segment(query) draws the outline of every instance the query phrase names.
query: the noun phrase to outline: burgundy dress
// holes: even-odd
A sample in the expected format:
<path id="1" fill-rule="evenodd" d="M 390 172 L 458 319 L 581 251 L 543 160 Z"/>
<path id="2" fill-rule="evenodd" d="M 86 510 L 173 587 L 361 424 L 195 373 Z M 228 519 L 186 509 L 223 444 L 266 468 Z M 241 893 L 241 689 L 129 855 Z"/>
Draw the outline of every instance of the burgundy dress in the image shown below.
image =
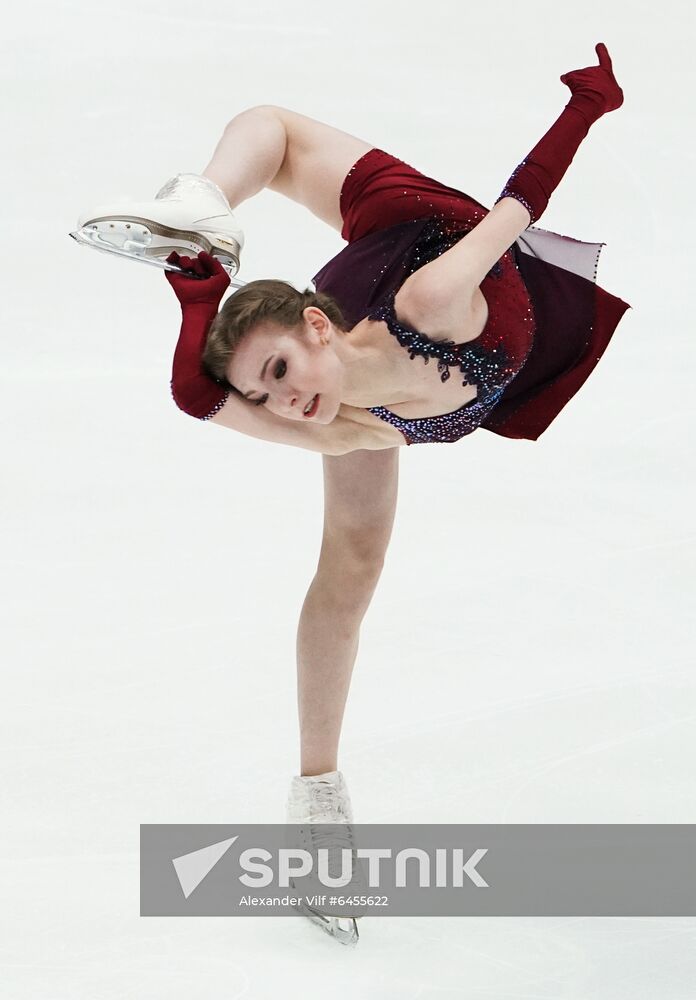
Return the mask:
<path id="1" fill-rule="evenodd" d="M 602 244 L 588 243 L 530 226 L 503 255 L 479 285 L 488 305 L 489 316 L 479 338 L 460 344 L 434 341 L 398 320 L 394 311 L 394 296 L 410 274 L 451 247 L 484 218 L 489 210 L 466 194 L 438 182 L 381 149 L 373 148 L 356 162 L 345 179 L 339 202 L 344 223 L 341 235 L 349 243 L 313 277 L 316 290 L 333 295 L 351 326 L 366 318 L 382 320 L 412 358 L 428 363 L 436 358 L 442 382 L 453 375 L 477 387 L 477 397 L 459 409 L 439 416 L 405 420 L 380 405 L 367 409 L 400 429 L 407 443 L 454 442 L 480 426 L 506 437 L 536 440 L 585 381 L 603 353 L 629 304 L 596 285 L 596 269 Z"/>

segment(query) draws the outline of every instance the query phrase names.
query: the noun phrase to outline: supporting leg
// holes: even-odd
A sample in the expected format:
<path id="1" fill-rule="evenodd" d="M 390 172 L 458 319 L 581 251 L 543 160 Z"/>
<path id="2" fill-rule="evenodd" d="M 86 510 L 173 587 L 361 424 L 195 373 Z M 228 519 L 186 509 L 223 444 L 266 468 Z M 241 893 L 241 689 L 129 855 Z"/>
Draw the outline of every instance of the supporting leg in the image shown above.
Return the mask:
<path id="1" fill-rule="evenodd" d="M 337 758 L 340 733 L 353 667 L 357 656 L 360 626 L 377 584 L 381 569 L 379 565 L 354 563 L 349 566 L 327 564 L 320 567 L 307 593 L 300 617 L 297 639 L 298 704 L 301 741 L 301 775 L 314 775 L 338 769 Z"/>

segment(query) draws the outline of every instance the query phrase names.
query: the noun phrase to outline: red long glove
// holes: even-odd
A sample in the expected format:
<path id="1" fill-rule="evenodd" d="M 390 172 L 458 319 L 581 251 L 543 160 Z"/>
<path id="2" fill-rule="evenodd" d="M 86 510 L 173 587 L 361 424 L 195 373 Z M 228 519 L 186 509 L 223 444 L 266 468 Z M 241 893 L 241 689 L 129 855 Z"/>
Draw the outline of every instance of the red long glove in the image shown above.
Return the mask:
<path id="1" fill-rule="evenodd" d="M 550 197 L 567 170 L 582 140 L 588 133 L 590 126 L 604 114 L 621 106 L 623 102 L 623 93 L 613 74 L 611 59 L 604 43 L 597 43 L 595 48 L 600 64 L 564 74 L 559 79 L 571 89 L 572 97 L 557 120 L 512 174 L 496 203 L 505 197 L 514 197 L 526 207 L 531 216 L 531 224 L 538 220 L 546 208 Z"/>
<path id="2" fill-rule="evenodd" d="M 210 378 L 201 368 L 201 357 L 210 325 L 217 314 L 218 306 L 230 282 L 229 276 L 217 259 L 202 251 L 197 258 L 180 257 L 174 250 L 166 260 L 190 270 L 199 277 L 194 278 L 171 271 L 165 271 L 165 277 L 174 290 L 182 308 L 182 325 L 173 360 L 171 390 L 174 401 L 181 410 L 199 419 L 208 419 L 220 409 L 229 395 L 230 390 L 222 388 L 222 384 Z"/>

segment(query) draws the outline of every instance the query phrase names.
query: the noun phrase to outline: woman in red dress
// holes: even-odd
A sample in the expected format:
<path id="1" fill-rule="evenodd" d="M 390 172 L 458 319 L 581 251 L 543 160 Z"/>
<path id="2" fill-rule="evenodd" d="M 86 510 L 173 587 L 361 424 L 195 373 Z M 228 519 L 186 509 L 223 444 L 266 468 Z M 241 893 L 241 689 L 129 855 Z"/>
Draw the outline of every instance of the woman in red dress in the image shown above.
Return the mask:
<path id="1" fill-rule="evenodd" d="M 382 570 L 396 508 L 399 446 L 423 443 L 453 443 L 480 427 L 508 437 L 537 440 L 581 386 L 599 360 L 628 304 L 595 284 L 600 244 L 582 242 L 534 226 L 592 124 L 624 101 L 605 45 L 597 44 L 598 64 L 562 75 L 572 95 L 561 115 L 513 172 L 491 211 L 464 192 L 439 183 L 378 147 L 285 108 L 261 106 L 242 113 L 229 123 L 203 175 L 177 175 L 152 203 L 134 206 L 129 216 L 162 237 L 153 252 L 182 305 L 182 326 L 174 357 L 171 385 L 174 400 L 185 413 L 258 437 L 322 452 L 325 490 L 324 533 L 317 571 L 301 612 L 297 648 L 301 740 L 300 773 L 292 779 L 287 812 L 288 822 L 350 822 L 352 815 L 345 779 L 337 767 L 338 743 L 361 624 Z M 342 234 L 348 245 L 314 276 L 316 290 L 301 292 L 282 281 L 253 281 L 237 289 L 217 312 L 244 243 L 231 210 L 266 187 L 292 198 Z M 111 225 L 120 217 L 104 209 L 82 217 L 90 226 Z M 204 247 L 196 259 L 172 252 L 172 247 Z M 340 921 L 326 926 L 338 934 Z"/>

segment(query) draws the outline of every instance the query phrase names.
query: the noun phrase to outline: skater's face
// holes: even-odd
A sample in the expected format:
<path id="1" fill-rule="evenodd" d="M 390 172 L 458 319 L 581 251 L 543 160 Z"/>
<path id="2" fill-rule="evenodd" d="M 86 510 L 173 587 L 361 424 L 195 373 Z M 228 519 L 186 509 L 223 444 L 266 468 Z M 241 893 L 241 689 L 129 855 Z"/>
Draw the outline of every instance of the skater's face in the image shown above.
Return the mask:
<path id="1" fill-rule="evenodd" d="M 309 306 L 303 312 L 303 326 L 296 330 L 283 328 L 270 322 L 260 323 L 243 338 L 230 361 L 227 373 L 228 381 L 253 402 L 286 419 L 315 421 L 326 425 L 336 417 L 341 401 L 343 365 L 335 349 L 337 338 L 345 335 L 334 326 L 323 311 L 317 307 Z M 320 397 L 311 416 L 305 416 L 303 411 L 317 393 Z"/>

